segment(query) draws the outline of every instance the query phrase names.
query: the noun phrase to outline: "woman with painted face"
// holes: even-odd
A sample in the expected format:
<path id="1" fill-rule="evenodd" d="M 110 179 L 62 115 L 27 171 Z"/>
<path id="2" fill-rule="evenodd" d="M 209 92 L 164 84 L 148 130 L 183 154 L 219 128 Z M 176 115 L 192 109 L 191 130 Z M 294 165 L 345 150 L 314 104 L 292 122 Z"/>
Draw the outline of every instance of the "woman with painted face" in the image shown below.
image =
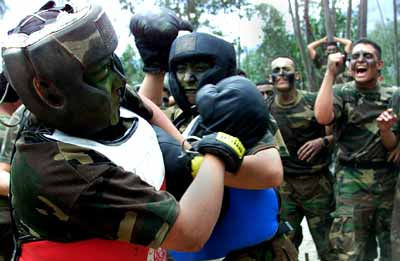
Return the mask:
<path id="1" fill-rule="evenodd" d="M 382 87 L 378 80 L 383 64 L 380 46 L 368 39 L 360 39 L 354 43 L 350 56 L 350 71 L 355 81 L 340 85 L 333 85 L 338 67 L 344 62 L 343 57 L 340 53 L 331 54 L 328 59 L 327 70 L 315 104 L 316 119 L 322 124 L 334 124 L 334 135 L 338 148 L 336 171 L 337 187 L 336 209 L 331 234 L 331 242 L 342 259 L 374 260 L 377 254 L 375 238 L 379 242 L 381 260 L 396 260 L 391 258 L 390 227 L 394 192 L 398 174 L 398 167 L 388 161 L 389 152 L 395 148 L 398 142 L 399 126 L 395 119 L 398 115 L 398 106 L 399 92 L 396 87 Z"/>
<path id="2" fill-rule="evenodd" d="M 190 253 L 170 252 L 176 260 L 204 260 L 225 257 L 233 259 L 246 256 L 252 258 L 258 255 L 266 257 L 271 242 L 266 242 L 275 232 L 277 228 L 277 208 L 276 193 L 268 187 L 278 186 L 281 181 L 282 168 L 277 150 L 270 134 L 260 127 L 268 123 L 268 114 L 263 103 L 261 95 L 257 91 L 256 87 L 247 80 L 241 77 L 230 77 L 236 74 L 236 65 L 234 48 L 231 44 L 213 35 L 195 32 L 180 36 L 173 41 L 169 54 L 169 86 L 181 113 L 174 120 L 184 135 L 201 137 L 211 131 L 225 131 L 239 138 L 249 153 L 244 157 L 241 167 L 233 171 L 228 171 L 225 176 L 225 184 L 226 205 L 210 239 L 201 251 Z M 141 26 L 148 23 L 138 22 L 136 16 L 131 21 L 131 30 L 135 37 L 135 41 L 146 42 L 142 38 L 152 38 L 136 32 L 142 32 Z M 157 79 L 160 74 L 153 76 L 154 83 L 152 88 L 146 89 L 142 88 L 140 92 L 149 97 L 161 97 L 159 88 L 161 79 Z M 285 244 L 275 244 L 281 249 L 278 260 L 286 256 L 284 248 Z M 153 19 L 148 18 L 144 20 L 156 21 L 158 17 L 149 14 Z M 247 95 L 243 95 L 241 88 L 247 89 Z M 147 53 L 143 45 L 144 50 L 138 47 L 140 53 Z M 291 258 L 295 259 L 294 254 L 290 253 Z M 247 248 L 238 251 L 234 251 L 245 247 Z M 165 48 L 158 51 L 164 52 Z"/>

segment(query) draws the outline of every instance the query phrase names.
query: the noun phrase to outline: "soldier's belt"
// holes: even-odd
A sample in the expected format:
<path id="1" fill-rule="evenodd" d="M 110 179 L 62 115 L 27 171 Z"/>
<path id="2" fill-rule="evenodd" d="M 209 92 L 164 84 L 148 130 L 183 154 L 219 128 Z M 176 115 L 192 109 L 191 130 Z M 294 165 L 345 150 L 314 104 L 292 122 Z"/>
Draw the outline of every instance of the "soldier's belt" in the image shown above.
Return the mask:
<path id="1" fill-rule="evenodd" d="M 341 159 L 339 159 L 339 164 L 343 166 L 358 169 L 376 169 L 389 168 L 393 166 L 392 164 L 384 161 L 377 162 L 369 161 L 349 161 Z"/>

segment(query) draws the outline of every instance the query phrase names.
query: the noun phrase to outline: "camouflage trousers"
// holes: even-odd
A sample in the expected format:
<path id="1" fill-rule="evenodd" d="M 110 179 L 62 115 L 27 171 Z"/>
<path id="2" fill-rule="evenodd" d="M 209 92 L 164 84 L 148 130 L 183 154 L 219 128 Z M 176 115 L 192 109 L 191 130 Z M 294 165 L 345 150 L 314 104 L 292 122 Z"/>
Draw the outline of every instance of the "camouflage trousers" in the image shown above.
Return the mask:
<path id="1" fill-rule="evenodd" d="M 285 175 L 283 184 L 279 188 L 282 201 L 281 212 L 281 217 L 282 221 L 288 221 L 295 230 L 288 235 L 298 249 L 303 239 L 301 223 L 303 218 L 306 218 L 309 228 L 317 249 L 320 260 L 335 260 L 329 240 L 329 233 L 333 219 L 331 213 L 334 209 L 334 204 L 333 179 L 329 171 L 326 169 L 316 174 L 305 176 L 291 176 Z"/>
<path id="2" fill-rule="evenodd" d="M 334 214 L 334 220 L 331 231 L 330 238 L 339 260 L 354 260 L 365 261 L 374 260 L 377 256 L 377 239 L 379 244 L 381 257 L 380 260 L 391 260 L 390 233 L 390 229 L 394 190 L 398 174 L 396 168 L 374 169 L 358 169 L 342 166 L 338 163 L 336 171 L 336 210 Z"/>
<path id="3" fill-rule="evenodd" d="M 394 201 L 393 206 L 392 220 L 391 229 L 391 235 L 392 255 L 392 260 L 400 260 L 400 181 L 398 177 L 396 188 Z"/>
<path id="4" fill-rule="evenodd" d="M 287 238 L 285 234 L 278 234 L 280 235 L 275 235 L 273 239 L 260 243 L 260 244 L 243 249 L 230 252 L 223 260 L 226 261 L 296 261 L 298 258 L 298 253 L 295 247 L 291 241 Z"/>
<path id="5" fill-rule="evenodd" d="M 8 206 L 8 199 L 5 197 L 0 197 L 0 261 L 7 261 L 11 259 L 11 257 L 13 249 L 13 242 L 12 233 L 11 220 L 9 211 Z"/>

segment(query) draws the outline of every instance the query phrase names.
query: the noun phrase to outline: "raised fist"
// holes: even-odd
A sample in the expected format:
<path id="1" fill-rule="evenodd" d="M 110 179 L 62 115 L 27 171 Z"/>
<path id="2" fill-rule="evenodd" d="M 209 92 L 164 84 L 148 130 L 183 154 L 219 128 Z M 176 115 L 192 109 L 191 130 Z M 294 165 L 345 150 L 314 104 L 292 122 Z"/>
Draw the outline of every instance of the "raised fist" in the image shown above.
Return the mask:
<path id="1" fill-rule="evenodd" d="M 157 7 L 152 9 L 136 13 L 131 19 L 130 24 L 130 31 L 135 37 L 135 42 L 144 63 L 144 72 L 157 73 L 164 71 L 168 71 L 168 60 L 171 44 L 177 36 L 179 31 L 182 30 L 192 31 L 192 27 L 190 23 L 181 19 L 171 10 Z"/>

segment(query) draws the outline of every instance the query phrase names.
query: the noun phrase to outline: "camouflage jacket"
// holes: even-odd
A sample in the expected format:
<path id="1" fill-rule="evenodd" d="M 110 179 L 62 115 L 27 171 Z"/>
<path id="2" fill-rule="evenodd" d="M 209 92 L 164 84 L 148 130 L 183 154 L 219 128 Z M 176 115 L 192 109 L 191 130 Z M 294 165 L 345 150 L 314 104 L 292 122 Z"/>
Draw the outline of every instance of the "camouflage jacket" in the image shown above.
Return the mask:
<path id="1" fill-rule="evenodd" d="M 297 158 L 297 153 L 302 145 L 311 140 L 326 136 L 325 135 L 325 126 L 318 124 L 314 115 L 314 104 L 317 94 L 301 90 L 297 90 L 297 98 L 294 104 L 293 104 L 287 106 L 279 105 L 277 95 L 270 107 L 270 111 L 275 118 L 287 147 L 290 155 L 286 156 L 282 156 L 281 155 L 285 173 L 290 174 L 308 174 L 317 172 L 327 167 L 330 163 L 330 154 L 328 149 L 324 148 L 308 162 Z"/>
<path id="2" fill-rule="evenodd" d="M 0 224 L 9 224 L 10 222 L 10 213 L 8 204 L 8 197 L 4 196 L 0 196 Z M 1 144 L 5 144 L 4 143 L 5 134 L 7 129 L 3 124 L 0 124 L 0 136 Z M 5 122 L 8 122 L 10 117 L 6 115 L 2 114 L 4 115 L 0 115 L 1 120 Z M 2 174 L 0 173 L 0 175 L 4 175 Z"/>
<path id="3" fill-rule="evenodd" d="M 11 164 L 11 159 L 14 146 L 19 129 L 20 125 L 18 124 L 17 126 L 13 127 L 6 128 L 4 137 L 4 141 L 1 146 L 0 153 L 0 162 L 7 163 Z M 21 105 L 13 114 L 9 119 L 9 123 L 14 124 L 20 122 L 24 112 L 28 113 L 25 106 Z"/>
<path id="4" fill-rule="evenodd" d="M 355 86 L 355 82 L 349 82 L 344 84 L 334 86 L 334 127 L 333 131 L 335 140 L 338 146 L 338 155 L 339 161 L 364 162 L 385 162 L 387 157 L 387 151 L 381 141 L 379 130 L 376 119 L 383 111 L 391 107 L 393 102 L 398 100 L 399 92 L 397 87 L 383 87 L 378 84 L 375 89 L 367 90 L 363 90 L 359 89 Z M 393 130 L 398 135 L 399 127 L 397 123 Z"/>
<path id="5" fill-rule="evenodd" d="M 22 234 L 28 234 L 38 239 L 49 239 L 55 241 L 67 242 L 95 237 L 106 239 L 127 241 L 137 244 L 153 247 L 157 247 L 161 244 L 169 230 L 174 223 L 179 213 L 179 204 L 172 195 L 165 191 L 158 191 L 153 187 L 142 180 L 134 172 L 128 172 L 116 165 L 103 155 L 93 150 L 52 140 L 43 135 L 51 134 L 53 130 L 43 126 L 30 117 L 16 143 L 16 151 L 12 164 L 11 189 L 15 220 Z"/>

